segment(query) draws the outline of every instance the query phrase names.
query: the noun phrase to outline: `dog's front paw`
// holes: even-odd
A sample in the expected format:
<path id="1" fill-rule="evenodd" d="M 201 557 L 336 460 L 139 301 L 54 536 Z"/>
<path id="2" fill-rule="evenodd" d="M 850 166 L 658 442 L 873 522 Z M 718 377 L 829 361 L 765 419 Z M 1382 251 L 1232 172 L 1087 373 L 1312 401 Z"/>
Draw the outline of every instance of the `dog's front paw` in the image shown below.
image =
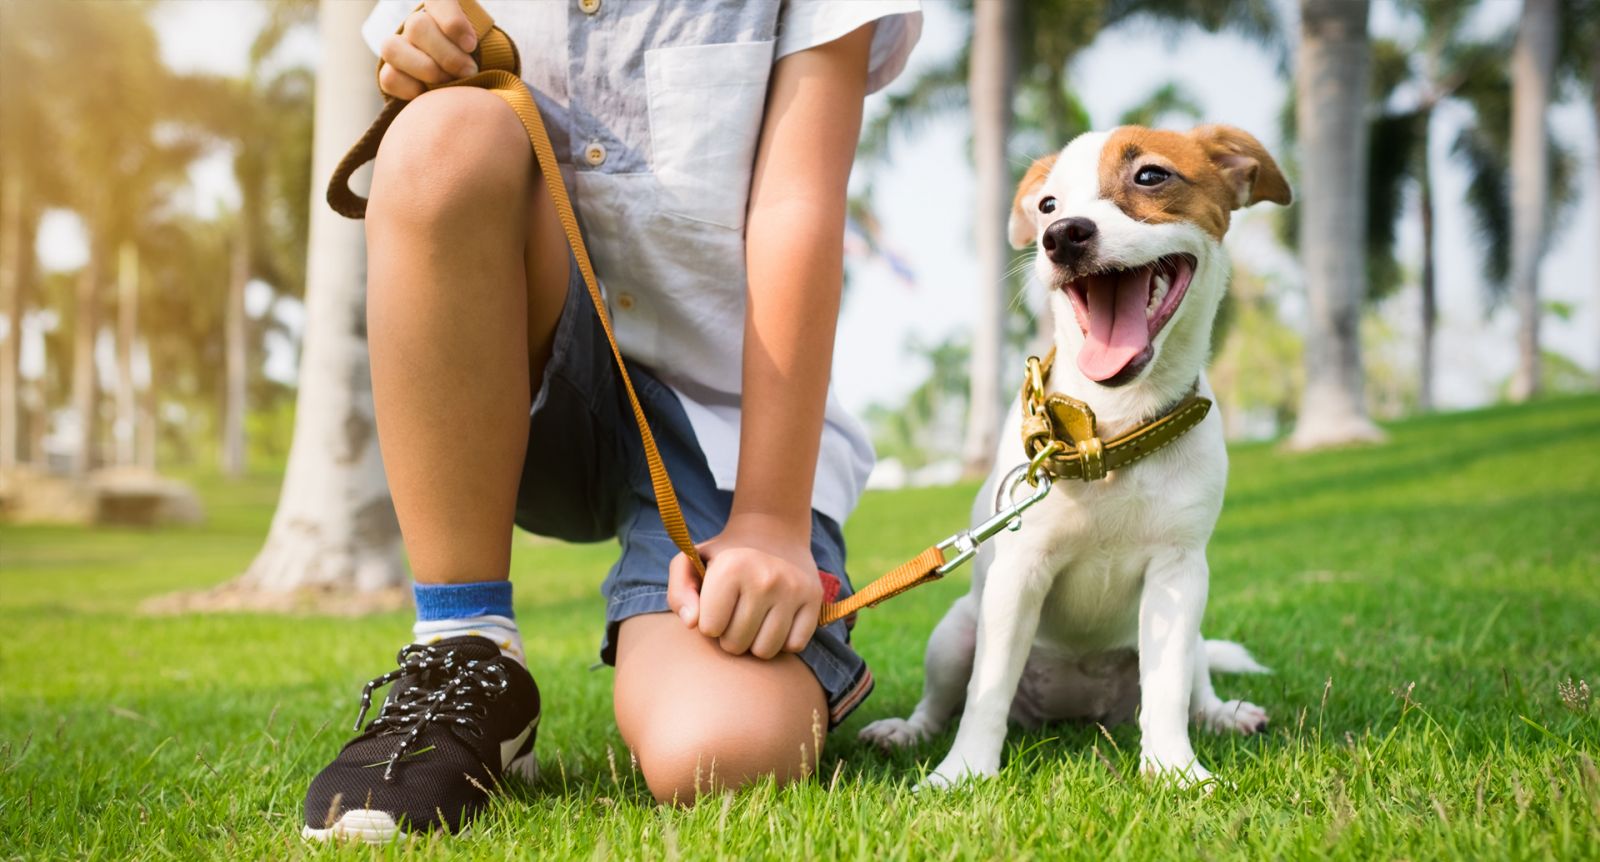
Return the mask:
<path id="1" fill-rule="evenodd" d="M 947 757 L 941 764 L 925 777 L 923 781 L 914 787 L 914 791 L 940 790 L 952 787 L 962 783 L 998 775 L 998 764 L 974 766 L 964 759 L 953 755 Z"/>
<path id="2" fill-rule="evenodd" d="M 1224 702 L 1219 700 L 1198 710 L 1196 717 L 1199 723 L 1207 729 L 1218 733 L 1233 732 L 1248 736 L 1265 731 L 1268 725 L 1268 716 L 1266 711 L 1257 705 L 1239 700 L 1231 700 Z"/>
<path id="3" fill-rule="evenodd" d="M 1141 770 L 1146 777 L 1184 789 L 1200 787 L 1209 792 L 1214 789 L 1215 779 L 1211 772 L 1201 765 L 1192 753 L 1185 756 L 1166 757 L 1146 752 L 1141 755 Z"/>
<path id="4" fill-rule="evenodd" d="M 873 744 L 886 751 L 912 746 L 926 739 L 929 733 L 921 724 L 907 719 L 889 718 L 873 722 L 862 729 L 858 735 L 859 740 Z"/>

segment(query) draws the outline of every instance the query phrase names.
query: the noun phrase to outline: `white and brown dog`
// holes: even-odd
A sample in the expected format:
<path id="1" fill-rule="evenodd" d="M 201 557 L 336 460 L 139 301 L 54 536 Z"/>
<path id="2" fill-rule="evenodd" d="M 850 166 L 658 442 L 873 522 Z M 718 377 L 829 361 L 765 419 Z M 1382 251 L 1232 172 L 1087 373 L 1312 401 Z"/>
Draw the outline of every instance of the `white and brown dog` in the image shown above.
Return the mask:
<path id="1" fill-rule="evenodd" d="M 929 638 L 924 696 L 909 718 L 876 721 L 860 736 L 884 746 L 906 746 L 941 731 L 965 702 L 955 744 L 925 783 L 936 787 L 998 772 L 1008 717 L 1030 727 L 1061 720 L 1121 722 L 1138 711 L 1144 768 L 1190 784 L 1210 778 L 1190 743 L 1189 719 L 1215 730 L 1254 733 L 1265 727 L 1268 715 L 1256 705 L 1218 697 L 1209 678 L 1212 671 L 1264 672 L 1242 646 L 1201 638 L 1200 625 L 1208 594 L 1207 544 L 1222 506 L 1227 464 L 1221 420 L 1214 410 L 1196 428 L 1140 462 L 1093 482 L 1062 481 L 1026 515 L 1020 532 L 999 534 L 976 560 L 971 592 L 956 602 Z M 1057 155 L 1035 161 L 1019 185 L 1009 223 L 1010 241 L 1019 249 L 1036 243 L 1035 273 L 1050 290 L 1058 355 L 1046 387 L 1089 404 L 1106 441 L 1161 415 L 1192 392 L 1213 398 L 1204 374 L 1216 312 L 1231 275 L 1223 240 L 1233 210 L 1265 200 L 1287 205 L 1292 194 L 1276 163 L 1253 136 L 1235 128 L 1212 125 L 1182 133 L 1133 127 L 1082 134 Z M 973 519 L 985 518 L 1002 474 L 1027 459 L 1021 444 L 1021 405 L 1013 405 L 1004 428 L 993 474 L 979 495 Z"/>

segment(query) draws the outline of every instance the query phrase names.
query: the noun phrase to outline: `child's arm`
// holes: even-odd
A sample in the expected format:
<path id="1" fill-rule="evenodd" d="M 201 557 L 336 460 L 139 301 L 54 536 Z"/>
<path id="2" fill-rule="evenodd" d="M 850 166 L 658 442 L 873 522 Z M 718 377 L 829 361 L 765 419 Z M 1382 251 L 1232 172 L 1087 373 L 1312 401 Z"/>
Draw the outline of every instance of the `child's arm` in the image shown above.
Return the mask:
<path id="1" fill-rule="evenodd" d="M 770 658 L 782 651 L 798 652 L 809 642 L 817 624 L 823 594 L 811 550 L 811 503 L 843 278 L 843 244 L 847 183 L 859 135 L 873 27 L 869 25 L 831 42 L 784 57 L 776 64 L 753 177 L 746 231 L 748 288 L 743 355 L 743 394 L 738 477 L 731 516 L 723 533 L 702 545 L 709 567 L 704 585 L 696 585 L 689 562 L 680 555 L 672 564 L 668 601 L 688 625 L 719 639 L 726 652 Z"/>

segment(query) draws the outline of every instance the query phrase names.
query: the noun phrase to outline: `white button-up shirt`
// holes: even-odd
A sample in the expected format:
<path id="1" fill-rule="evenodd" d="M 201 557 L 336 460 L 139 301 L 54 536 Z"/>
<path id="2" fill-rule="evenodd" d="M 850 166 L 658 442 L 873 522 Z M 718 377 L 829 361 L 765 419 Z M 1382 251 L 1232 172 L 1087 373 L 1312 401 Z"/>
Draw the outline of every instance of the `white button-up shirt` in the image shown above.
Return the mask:
<path id="1" fill-rule="evenodd" d="M 872 21 L 877 23 L 869 61 L 868 92 L 883 87 L 900 72 L 921 31 L 918 0 L 594 0 L 527 2 L 484 0 L 484 7 L 519 48 L 524 76 L 546 121 L 581 221 L 623 354 L 649 368 L 679 396 L 720 489 L 734 489 L 739 451 L 743 327 L 746 302 L 744 222 L 771 70 L 777 59 L 839 38 Z M 812 508 L 842 523 L 858 501 L 874 459 L 868 434 L 829 391 L 814 488 Z M 415 7 L 415 0 L 381 0 L 362 31 L 373 52 Z"/>

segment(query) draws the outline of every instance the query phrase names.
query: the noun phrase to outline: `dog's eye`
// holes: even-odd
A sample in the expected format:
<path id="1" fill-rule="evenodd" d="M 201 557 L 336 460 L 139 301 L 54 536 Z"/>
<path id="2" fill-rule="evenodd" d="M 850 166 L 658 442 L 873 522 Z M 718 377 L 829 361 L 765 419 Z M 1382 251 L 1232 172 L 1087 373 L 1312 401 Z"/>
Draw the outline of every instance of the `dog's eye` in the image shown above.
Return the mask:
<path id="1" fill-rule="evenodd" d="M 1139 169 L 1134 178 L 1136 184 L 1142 186 L 1155 186 L 1170 178 L 1171 174 L 1168 170 L 1150 164 Z"/>
<path id="2" fill-rule="evenodd" d="M 1038 208 L 1042 213 L 1053 213 L 1057 208 L 1057 199 L 1052 196 L 1046 196 L 1039 201 Z"/>

